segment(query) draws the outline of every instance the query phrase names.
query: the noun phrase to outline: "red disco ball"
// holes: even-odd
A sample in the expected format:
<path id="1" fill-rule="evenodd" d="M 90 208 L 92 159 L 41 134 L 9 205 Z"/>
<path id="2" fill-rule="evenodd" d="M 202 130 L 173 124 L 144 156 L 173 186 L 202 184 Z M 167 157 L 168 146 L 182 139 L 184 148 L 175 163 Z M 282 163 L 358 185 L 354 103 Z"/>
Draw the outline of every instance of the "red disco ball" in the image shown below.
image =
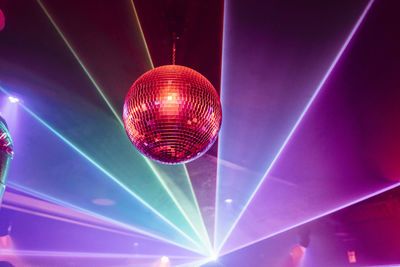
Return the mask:
<path id="1" fill-rule="evenodd" d="M 222 120 L 222 112 L 219 97 L 214 87 L 204 76 L 194 70 L 187 67 L 176 65 L 167 65 L 150 70 L 137 79 L 130 89 L 126 97 L 123 110 L 123 118 L 126 131 L 131 141 L 139 151 L 148 157 L 156 161 L 167 164 L 174 164 L 183 163 L 198 158 L 208 150 L 216 140 Z"/>

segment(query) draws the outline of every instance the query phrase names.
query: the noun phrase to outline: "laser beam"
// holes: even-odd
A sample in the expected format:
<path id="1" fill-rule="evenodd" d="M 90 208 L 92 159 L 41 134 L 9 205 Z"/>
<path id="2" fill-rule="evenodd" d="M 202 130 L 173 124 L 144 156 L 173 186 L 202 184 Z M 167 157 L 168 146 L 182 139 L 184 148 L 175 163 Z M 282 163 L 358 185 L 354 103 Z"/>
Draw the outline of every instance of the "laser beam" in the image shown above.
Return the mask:
<path id="1" fill-rule="evenodd" d="M 239 214 L 233 223 L 224 237 L 222 241 L 218 246 L 217 251 L 219 252 L 226 241 L 234 229 L 247 208 L 251 202 L 255 195 L 267 176 L 289 141 L 298 127 L 305 116 L 307 112 L 316 98 L 327 80 L 346 49 L 356 33 L 371 7 L 375 0 L 370 0 L 363 11 L 361 15 L 352 29 L 338 53 L 325 74 L 308 102 L 300 115 L 280 148 L 277 153 L 259 182 L 246 202 Z M 217 183 L 218 181 L 218 175 L 217 177 Z"/>
<path id="2" fill-rule="evenodd" d="M 122 188 L 129 193 L 143 205 L 153 212 L 155 214 L 185 237 L 194 244 L 197 246 L 199 245 L 190 237 L 174 224 L 171 222 L 154 208 L 134 192 L 127 187 L 126 185 L 121 182 L 115 177 L 96 162 L 77 147 L 66 138 L 40 118 L 35 113 L 25 106 L 23 104 L 23 108 L 32 116 L 41 123 L 59 138 L 62 140 L 82 156 L 101 171 L 110 178 Z"/>
<path id="3" fill-rule="evenodd" d="M 152 60 L 148 47 L 145 36 L 144 35 L 139 18 L 134 4 L 133 0 L 130 0 L 132 7 L 135 18 L 139 29 L 146 49 L 147 55 L 149 59 L 150 65 L 151 63 L 151 68 L 154 69 L 153 61 Z"/>
<path id="4" fill-rule="evenodd" d="M 112 112 L 119 122 L 123 129 L 124 125 L 120 117 L 103 92 L 103 91 L 79 57 L 78 55 L 70 43 L 56 23 L 51 15 L 44 5 L 41 0 L 37 0 L 39 5 L 66 45 L 88 77 L 108 107 Z M 194 227 L 193 223 L 189 218 L 189 217 L 182 207 L 176 199 L 169 188 L 165 186 L 165 183 L 157 170 L 152 162 L 147 158 L 141 155 L 150 168 L 173 201 L 185 219 L 196 234 L 202 241 L 206 247 L 210 247 L 208 240 L 208 236 L 201 235 L 196 227 Z M 141 34 L 145 43 L 146 50 L 151 64 L 153 69 L 154 68 L 144 35 L 139 21 L 135 7 L 133 1 L 131 1 L 134 13 L 136 17 Z M 203 221 L 203 220 L 200 214 L 200 220 Z"/>
<path id="5" fill-rule="evenodd" d="M 273 237 L 277 235 L 288 231 L 305 224 L 314 221 L 318 219 L 336 212 L 353 205 L 388 191 L 400 186 L 400 182 L 384 188 L 350 202 L 333 209 L 315 216 L 309 219 L 303 221 L 294 225 L 288 227 L 274 233 L 270 234 L 266 236 L 245 244 L 234 249 L 225 252 L 220 255 L 220 256 L 228 254 L 243 248 L 249 246 L 266 239 Z"/>
<path id="6" fill-rule="evenodd" d="M 215 203 L 214 226 L 214 233 L 213 238 L 214 236 L 213 245 L 214 249 L 216 248 L 217 244 L 217 235 L 216 231 L 218 224 L 218 215 L 219 191 L 220 185 L 219 180 L 220 182 L 219 175 L 219 170 L 221 162 L 221 158 L 219 154 L 221 150 L 221 142 L 218 142 L 218 149 L 217 166 L 216 189 Z M 224 79 L 223 71 L 224 65 L 224 47 L 226 47 L 226 31 L 227 9 L 227 2 L 229 1 L 224 0 L 223 3 L 223 19 L 222 42 L 222 51 L 221 68 L 220 95 L 220 100 L 222 104 L 223 102 L 223 94 L 224 90 L 221 89 L 223 89 Z M 224 125 L 222 122 L 221 129 Z"/>
<path id="7" fill-rule="evenodd" d="M 18 250 L 2 249 L 2 255 L 12 256 L 33 257 L 61 257 L 70 258 L 68 257 L 77 258 L 97 258 L 120 259 L 128 258 L 132 259 L 158 259 L 164 256 L 162 255 L 136 254 L 105 253 L 85 252 L 56 251 L 48 251 L 26 250 Z M 192 259 L 192 257 L 180 256 L 169 256 L 169 258 L 182 259 Z"/>
<path id="8" fill-rule="evenodd" d="M 155 214 L 178 232 L 197 247 L 200 248 L 198 244 L 190 237 L 184 232 L 149 204 L 138 195 L 121 182 L 99 164 L 81 150 L 55 129 L 43 120 L 25 105 L 21 103 L 18 103 L 24 110 L 45 127 L 75 151 L 97 168 L 113 181 L 119 185 L 123 189 L 131 195 L 136 199 L 143 205 Z M 8 96 L 10 95 L 4 88 L 0 87 L 0 91 L 1 91 Z"/>
<path id="9" fill-rule="evenodd" d="M 204 224 L 204 223 L 199 207 L 198 209 L 198 204 L 196 205 L 197 207 L 196 211 L 198 211 L 198 214 L 197 214 L 200 218 L 200 226 L 204 226 L 201 230 L 203 231 L 202 234 L 200 232 L 189 217 L 175 196 L 170 188 L 166 183 L 164 179 L 163 180 L 159 174 L 158 178 L 159 181 L 167 192 L 170 197 L 176 205 L 184 217 L 196 234 L 207 248 L 209 253 L 211 254 L 213 253 L 212 249 Z M 190 179 L 187 175 L 186 177 L 186 181 L 188 184 L 195 203 L 197 203 L 190 180 Z M 148 160 L 150 159 L 145 158 Z M 186 169 L 186 167 L 183 168 Z"/>
<path id="10" fill-rule="evenodd" d="M 198 236 L 206 245 L 211 251 L 211 244 L 207 234 L 207 232 L 204 221 L 201 214 L 200 210 L 189 176 L 185 163 L 183 166 L 190 189 L 192 195 L 195 202 L 194 205 L 197 210 L 200 217 L 200 221 L 202 234 L 200 234 L 198 229 L 194 226 L 192 222 L 175 197 L 163 180 L 158 173 L 159 181 L 166 189 L 171 198 L 175 203 L 182 214 L 191 226 Z M 135 18 L 143 40 L 150 63 L 152 68 L 154 68 L 153 62 L 151 57 L 143 30 L 140 21 L 136 8 L 134 4 L 133 0 L 130 0 Z M 144 157 L 146 161 L 156 174 L 159 172 L 155 169 L 152 162 L 148 158 Z"/>
<path id="11" fill-rule="evenodd" d="M 116 118 L 120 123 L 123 127 L 123 123 L 120 117 L 105 95 L 98 84 L 97 83 L 94 79 L 89 71 L 83 63 L 76 52 L 73 48 L 70 43 L 65 36 L 53 19 L 52 17 L 46 8 L 41 1 L 42 0 L 37 0 L 37 1 L 41 8 L 44 12 L 49 20 L 65 43 L 72 54 L 88 77 L 91 82 L 105 102 L 108 107 L 112 112 Z"/>
<path id="12" fill-rule="evenodd" d="M 212 255 L 213 251 L 211 241 L 208 235 L 203 216 L 200 209 L 194 190 L 187 168 L 185 164 L 183 164 L 184 171 L 185 171 L 190 190 L 191 195 L 195 203 L 195 207 L 198 214 L 200 215 L 201 219 L 201 229 L 206 235 L 207 236 L 206 241 Z"/>
<path id="13" fill-rule="evenodd" d="M 137 237 L 137 235 L 121 231 L 106 227 L 96 225 L 75 220 L 66 218 L 59 216 L 53 215 L 38 211 L 31 210 L 19 207 L 14 205 L 8 204 L 5 201 L 2 205 L 2 208 L 6 208 L 7 209 L 16 211 L 40 217 L 54 220 L 73 224 L 90 228 L 105 231 L 119 234 L 133 237 Z"/>
<path id="14" fill-rule="evenodd" d="M 82 208 L 61 200 L 47 195 L 14 183 L 10 181 L 8 184 L 10 188 L 13 188 L 19 191 L 39 198 L 61 206 L 83 213 L 103 221 L 134 232 L 171 244 L 182 248 L 188 250 L 192 251 L 201 255 L 204 255 L 200 251 L 183 245 L 179 243 L 165 238 L 134 226 L 123 223 L 110 218 L 88 210 Z"/>

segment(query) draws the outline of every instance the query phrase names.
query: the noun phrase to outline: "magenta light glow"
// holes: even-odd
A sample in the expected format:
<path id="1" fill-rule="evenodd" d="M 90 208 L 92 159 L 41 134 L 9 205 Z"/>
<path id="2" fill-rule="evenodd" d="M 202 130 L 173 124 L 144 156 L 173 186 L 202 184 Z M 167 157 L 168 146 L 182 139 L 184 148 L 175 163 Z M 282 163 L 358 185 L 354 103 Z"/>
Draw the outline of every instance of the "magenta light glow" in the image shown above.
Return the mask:
<path id="1" fill-rule="evenodd" d="M 306 248 L 300 245 L 297 245 L 293 247 L 290 252 L 291 261 L 293 265 L 291 266 L 296 267 L 301 267 L 303 262 L 306 250 Z"/>
<path id="2" fill-rule="evenodd" d="M 5 25 L 5 18 L 4 14 L 0 8 L 0 31 L 2 31 L 4 29 Z"/>
<path id="3" fill-rule="evenodd" d="M 355 263 L 357 262 L 356 255 L 355 251 L 347 251 L 348 259 L 349 263 Z"/>

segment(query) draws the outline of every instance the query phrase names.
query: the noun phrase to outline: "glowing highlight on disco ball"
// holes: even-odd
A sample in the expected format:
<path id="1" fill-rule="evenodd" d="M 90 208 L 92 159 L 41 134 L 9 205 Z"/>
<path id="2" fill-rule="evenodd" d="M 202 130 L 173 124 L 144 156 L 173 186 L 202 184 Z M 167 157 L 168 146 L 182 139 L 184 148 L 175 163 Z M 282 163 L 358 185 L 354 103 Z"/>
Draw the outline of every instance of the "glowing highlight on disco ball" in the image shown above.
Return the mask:
<path id="1" fill-rule="evenodd" d="M 187 162 L 197 158 L 204 154 L 216 140 L 222 121 L 222 112 L 219 97 L 214 87 L 204 76 L 192 69 L 177 65 L 166 65 L 151 70 L 142 75 L 131 87 L 126 97 L 123 110 L 123 118 L 126 131 L 131 141 L 139 151 L 148 157 L 156 161 L 167 164 L 175 164 Z"/>

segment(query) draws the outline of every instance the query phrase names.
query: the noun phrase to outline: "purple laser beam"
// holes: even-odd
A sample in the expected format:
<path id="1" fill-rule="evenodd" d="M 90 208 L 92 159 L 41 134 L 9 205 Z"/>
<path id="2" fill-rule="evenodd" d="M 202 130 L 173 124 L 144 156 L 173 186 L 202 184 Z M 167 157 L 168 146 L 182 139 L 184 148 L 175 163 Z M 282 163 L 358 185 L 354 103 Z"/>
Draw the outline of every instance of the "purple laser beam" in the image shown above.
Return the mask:
<path id="1" fill-rule="evenodd" d="M 275 236 L 277 235 L 293 229 L 300 226 L 318 219 L 343 209 L 358 203 L 373 197 L 400 186 L 400 182 L 398 183 L 397 183 L 377 191 L 362 197 L 350 202 L 338 207 L 323 213 L 315 216 L 309 219 L 303 221 L 294 225 L 283 229 L 276 232 L 243 245 L 229 251 L 224 252 L 220 256 L 228 254 L 261 241 Z"/>
<path id="2" fill-rule="evenodd" d="M 304 109 L 286 138 L 278 152 L 267 169 L 262 178 L 257 185 L 253 192 L 244 206 L 238 216 L 221 242 L 218 246 L 217 251 L 220 251 L 234 229 L 242 216 L 254 197 L 260 187 L 263 183 L 266 177 L 272 168 L 294 133 L 319 93 L 340 59 L 363 21 L 375 0 L 370 0 L 350 33 L 329 68 L 317 87 L 317 88 Z M 218 182 L 218 176 L 217 178 L 217 184 Z M 218 186 L 217 191 L 218 193 Z"/>

